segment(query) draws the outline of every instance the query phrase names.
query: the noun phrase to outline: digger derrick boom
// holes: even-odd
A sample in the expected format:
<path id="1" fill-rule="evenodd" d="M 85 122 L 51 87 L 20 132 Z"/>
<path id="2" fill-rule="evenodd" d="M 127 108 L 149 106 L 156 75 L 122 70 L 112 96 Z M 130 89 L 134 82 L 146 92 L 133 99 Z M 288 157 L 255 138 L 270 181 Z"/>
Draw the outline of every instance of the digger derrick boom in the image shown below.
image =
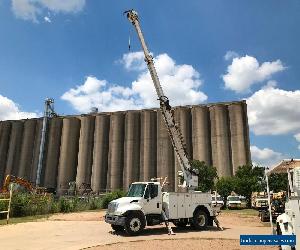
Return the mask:
<path id="1" fill-rule="evenodd" d="M 178 126 L 176 125 L 169 101 L 167 97 L 165 96 L 162 88 L 154 65 L 153 58 L 150 54 L 148 49 L 140 26 L 137 12 L 133 10 L 128 11 L 124 12 L 127 16 L 128 20 L 132 23 L 136 30 L 140 41 L 142 46 L 145 57 L 145 61 L 147 65 L 149 71 L 157 94 L 160 102 L 160 108 L 169 133 L 174 150 L 182 171 L 186 185 L 188 189 L 193 190 L 198 187 L 198 174 L 196 170 L 192 169 L 191 165 L 184 147 L 183 138 Z"/>

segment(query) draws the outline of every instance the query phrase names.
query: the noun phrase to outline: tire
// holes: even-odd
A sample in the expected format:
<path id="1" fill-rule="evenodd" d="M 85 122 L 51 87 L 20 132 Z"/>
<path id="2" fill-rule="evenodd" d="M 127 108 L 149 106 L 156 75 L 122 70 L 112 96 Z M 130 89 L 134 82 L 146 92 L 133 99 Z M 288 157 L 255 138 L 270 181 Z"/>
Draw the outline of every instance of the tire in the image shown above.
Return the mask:
<path id="1" fill-rule="evenodd" d="M 144 216 L 140 213 L 134 212 L 130 212 L 132 213 L 129 213 L 125 220 L 125 229 L 126 233 L 132 236 L 138 235 L 144 229 L 145 225 L 145 220 Z"/>
<path id="2" fill-rule="evenodd" d="M 192 221 L 192 225 L 194 229 L 199 230 L 205 230 L 207 227 L 209 218 L 206 212 L 202 210 L 197 210 L 194 214 Z"/>
<path id="3" fill-rule="evenodd" d="M 262 222 L 267 222 L 266 214 L 263 210 L 260 215 L 260 218 Z"/>
<path id="4" fill-rule="evenodd" d="M 185 220 L 180 220 L 176 222 L 173 222 L 174 225 L 178 228 L 185 228 L 186 227 L 188 223 L 187 219 L 183 219 Z"/>
<path id="5" fill-rule="evenodd" d="M 111 225 L 111 227 L 114 231 L 119 232 L 123 231 L 124 229 L 124 227 L 119 225 Z"/>

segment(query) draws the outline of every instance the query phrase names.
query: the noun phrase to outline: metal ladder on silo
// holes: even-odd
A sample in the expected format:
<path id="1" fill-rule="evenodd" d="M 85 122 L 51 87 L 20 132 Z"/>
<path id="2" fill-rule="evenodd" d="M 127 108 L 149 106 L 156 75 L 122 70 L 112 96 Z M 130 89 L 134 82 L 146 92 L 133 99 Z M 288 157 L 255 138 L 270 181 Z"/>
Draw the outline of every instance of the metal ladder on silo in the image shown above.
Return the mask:
<path id="1" fill-rule="evenodd" d="M 6 219 L 6 224 L 10 223 L 9 222 L 11 206 L 11 203 L 13 191 L 13 184 L 10 184 L 10 186 L 9 197 L 7 198 L 0 198 L 0 202 L 6 202 L 4 203 L 8 202 L 7 206 L 7 210 L 0 211 L 0 214 L 5 214 L 5 213 L 7 214 Z"/>

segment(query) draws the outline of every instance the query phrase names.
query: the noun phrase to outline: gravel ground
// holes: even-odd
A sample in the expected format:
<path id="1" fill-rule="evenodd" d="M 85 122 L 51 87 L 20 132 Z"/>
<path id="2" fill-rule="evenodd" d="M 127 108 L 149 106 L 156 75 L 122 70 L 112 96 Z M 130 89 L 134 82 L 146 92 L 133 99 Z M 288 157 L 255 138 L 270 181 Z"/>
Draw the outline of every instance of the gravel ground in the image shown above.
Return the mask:
<path id="1" fill-rule="evenodd" d="M 21 249 L 24 250 L 32 250 L 36 249 L 55 250 L 60 249 L 67 250 L 90 249 L 94 250 L 101 249 L 133 249 L 137 248 L 145 250 L 164 249 L 174 249 L 178 250 L 183 249 L 234 249 L 261 249 L 266 250 L 278 248 L 274 247 L 239 247 L 239 238 L 240 234 L 270 234 L 270 228 L 260 222 L 258 216 L 247 216 L 236 213 L 223 213 L 218 217 L 225 231 L 220 231 L 215 228 L 211 228 L 205 231 L 194 231 L 189 228 L 180 230 L 175 227 L 173 229 L 176 235 L 168 235 L 165 226 L 157 226 L 146 228 L 141 235 L 134 237 L 128 237 L 125 233 L 118 235 L 112 233 L 110 225 L 104 222 L 103 218 L 105 211 L 95 211 L 93 212 L 85 212 L 66 214 L 58 214 L 51 216 L 47 219 L 43 219 L 36 222 L 30 222 L 4 226 L 0 226 L 0 249 L 11 250 Z"/>
<path id="2" fill-rule="evenodd" d="M 259 247 L 255 246 L 253 247 L 249 247 L 245 246 L 241 247 L 238 240 L 232 240 L 210 239 L 182 239 L 178 240 L 162 240 L 142 241 L 126 243 L 113 244 L 89 248 L 95 250 L 112 250 L 116 249 L 129 250 L 135 249 L 152 250 L 157 249 L 172 250 L 176 249 L 177 250 L 203 250 L 212 249 L 233 250 L 243 249 L 246 250 L 257 250 L 261 249 L 266 250 L 274 250 L 278 248 L 274 247 Z"/>

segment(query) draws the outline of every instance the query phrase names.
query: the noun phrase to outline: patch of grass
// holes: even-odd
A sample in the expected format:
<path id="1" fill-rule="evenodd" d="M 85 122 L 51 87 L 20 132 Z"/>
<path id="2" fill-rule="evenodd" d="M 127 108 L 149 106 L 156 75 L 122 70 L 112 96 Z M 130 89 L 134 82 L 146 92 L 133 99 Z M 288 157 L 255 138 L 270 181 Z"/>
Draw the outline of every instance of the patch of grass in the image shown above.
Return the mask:
<path id="1" fill-rule="evenodd" d="M 49 217 L 49 215 L 36 215 L 34 216 L 18 217 L 14 218 L 10 218 L 9 220 L 9 224 L 13 224 L 29 222 L 33 222 L 43 219 L 48 219 Z M 0 226 L 5 225 L 6 225 L 6 219 L 1 219 L 0 222 Z"/>
<path id="2" fill-rule="evenodd" d="M 243 216 L 258 216 L 258 211 L 253 209 L 231 209 L 233 210 L 228 209 L 224 209 L 223 211 L 222 209 L 222 213 L 235 214 Z"/>

